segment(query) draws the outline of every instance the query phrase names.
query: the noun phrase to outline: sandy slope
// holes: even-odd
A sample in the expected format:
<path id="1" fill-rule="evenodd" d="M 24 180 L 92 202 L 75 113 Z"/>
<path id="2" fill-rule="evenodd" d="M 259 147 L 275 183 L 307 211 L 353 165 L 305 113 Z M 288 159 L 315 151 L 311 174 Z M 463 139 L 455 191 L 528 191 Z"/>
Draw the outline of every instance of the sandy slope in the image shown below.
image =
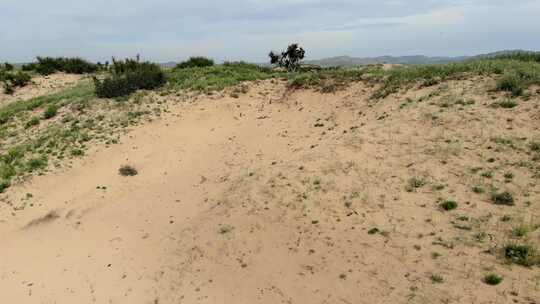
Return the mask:
<path id="1" fill-rule="evenodd" d="M 47 76 L 39 76 L 32 78 L 31 83 L 24 87 L 20 88 L 16 88 L 14 94 L 10 95 L 4 93 L 3 86 L 0 90 L 0 106 L 19 100 L 25 100 L 47 94 L 53 93 L 65 88 L 72 86 L 80 80 L 84 76 L 72 74 L 57 73 Z"/>
<path id="2" fill-rule="evenodd" d="M 499 220 L 505 214 L 527 221 L 538 220 L 540 188 L 528 169 L 510 165 L 529 156 L 525 151 L 503 152 L 488 148 L 491 136 L 539 137 L 538 98 L 510 111 L 488 108 L 489 97 L 472 89 L 467 93 L 478 102 L 462 110 L 425 103 L 399 108 L 405 97 L 377 102 L 367 101 L 372 89 L 358 83 L 344 92 L 323 95 L 306 91 L 286 94 L 283 85 L 263 82 L 238 99 L 209 97 L 174 105 L 163 118 L 133 130 L 120 144 L 109 148 L 97 148 L 72 168 L 41 176 L 11 188 L 3 198 L 0 210 L 0 303 L 511 303 L 536 303 L 540 297 L 538 269 L 504 264 L 498 254 L 512 224 Z M 517 194 L 516 207 L 493 206 L 488 195 L 472 194 L 470 187 L 478 183 L 498 183 Z M 481 278 L 491 271 L 505 276 L 502 284 L 495 287 L 484 284 Z M 137 177 L 120 177 L 116 171 L 122 164 L 132 164 L 140 171 Z M 438 206 L 439 199 L 453 199 L 461 203 L 455 212 L 442 212 Z M 473 167 L 493 168 L 495 175 L 489 182 L 470 172 Z M 405 191 L 410 177 L 423 177 L 428 185 L 410 192 Z M 502 184 L 502 174 L 511 169 L 516 175 L 511 183 Z M 473 81 L 449 84 L 459 90 L 473 87 Z M 432 89 L 410 92 L 411 98 L 428 94 Z M 431 276 L 441 275 L 445 282 L 433 283 Z M 463 215 L 471 219 L 458 228 Z M 371 228 L 378 228 L 382 233 L 368 234 Z M 487 237 L 479 242 L 478 233 L 485 232 Z M 22 204 L 28 206 L 23 211 L 14 210 Z M 485 163 L 492 156 L 497 163 Z"/>

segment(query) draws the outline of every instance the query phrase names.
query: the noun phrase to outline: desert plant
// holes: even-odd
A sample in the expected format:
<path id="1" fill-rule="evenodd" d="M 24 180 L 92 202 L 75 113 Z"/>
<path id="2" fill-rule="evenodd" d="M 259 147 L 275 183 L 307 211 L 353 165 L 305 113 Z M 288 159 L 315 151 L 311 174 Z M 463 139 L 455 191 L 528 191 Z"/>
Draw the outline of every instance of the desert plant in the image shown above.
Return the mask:
<path id="1" fill-rule="evenodd" d="M 513 263 L 520 265 L 529 267 L 540 263 L 540 257 L 536 248 L 529 244 L 509 244 L 504 247 L 504 255 L 507 260 Z"/>
<path id="2" fill-rule="evenodd" d="M 495 107 L 496 106 L 507 109 L 514 108 L 514 107 L 518 106 L 518 104 L 515 100 L 511 99 L 505 99 L 505 100 L 495 103 Z"/>
<path id="3" fill-rule="evenodd" d="M 491 199 L 494 204 L 498 205 L 502 205 L 513 206 L 514 204 L 514 199 L 512 194 L 506 191 L 505 192 L 497 193 L 498 192 L 493 193 Z"/>
<path id="4" fill-rule="evenodd" d="M 513 72 L 512 73 L 508 73 L 503 76 L 497 83 L 497 89 L 501 91 L 504 91 L 509 92 L 515 97 L 522 95 L 524 90 L 524 82 L 523 78 L 517 73 Z"/>
<path id="5" fill-rule="evenodd" d="M 45 119 L 49 119 L 52 118 L 57 115 L 58 107 L 59 106 L 52 104 L 54 105 L 49 105 L 45 110 L 43 114 L 43 118 Z"/>
<path id="6" fill-rule="evenodd" d="M 80 74 L 93 73 L 97 71 L 98 67 L 97 65 L 89 62 L 81 58 L 75 57 L 76 58 L 55 57 L 41 57 L 37 56 L 37 62 L 29 64 L 23 66 L 23 70 L 34 70 L 40 74 L 44 75 L 48 75 L 57 72 L 63 72 L 73 74 Z"/>
<path id="7" fill-rule="evenodd" d="M 191 57 L 187 60 L 176 65 L 176 68 L 179 69 L 191 68 L 200 67 L 206 67 L 213 66 L 215 62 L 211 59 L 206 58 L 206 57 L 197 56 L 195 57 Z"/>
<path id="8" fill-rule="evenodd" d="M 5 62 L 3 66 L 3 69 L 6 71 L 12 71 L 14 68 L 15 67 L 11 64 L 7 62 Z"/>
<path id="9" fill-rule="evenodd" d="M 456 209 L 458 207 L 458 203 L 454 201 L 450 200 L 447 200 L 440 204 L 440 206 L 443 210 L 448 211 Z"/>
<path id="10" fill-rule="evenodd" d="M 497 285 L 501 283 L 503 279 L 502 277 L 495 274 L 489 274 L 484 277 L 484 282 L 489 285 Z"/>
<path id="11" fill-rule="evenodd" d="M 95 87 L 97 96 L 103 98 L 111 98 L 123 96 L 126 96 L 140 89 L 149 90 L 155 89 L 161 86 L 165 83 L 165 75 L 159 66 L 159 65 L 148 62 L 141 62 L 138 55 L 135 59 L 129 59 L 117 61 L 113 57 L 113 63 L 111 67 L 111 75 L 102 80 L 95 77 L 94 78 Z"/>
<path id="12" fill-rule="evenodd" d="M 133 167 L 129 165 L 124 165 L 119 168 L 119 174 L 122 176 L 134 176 L 138 174 L 138 171 Z"/>
<path id="13" fill-rule="evenodd" d="M 279 66 L 285 68 L 289 71 L 296 71 L 300 67 L 300 63 L 303 58 L 304 60 L 305 54 L 305 50 L 296 43 L 295 43 L 288 46 L 287 50 L 281 53 L 280 55 L 275 53 L 272 50 L 269 54 L 271 64 Z"/>

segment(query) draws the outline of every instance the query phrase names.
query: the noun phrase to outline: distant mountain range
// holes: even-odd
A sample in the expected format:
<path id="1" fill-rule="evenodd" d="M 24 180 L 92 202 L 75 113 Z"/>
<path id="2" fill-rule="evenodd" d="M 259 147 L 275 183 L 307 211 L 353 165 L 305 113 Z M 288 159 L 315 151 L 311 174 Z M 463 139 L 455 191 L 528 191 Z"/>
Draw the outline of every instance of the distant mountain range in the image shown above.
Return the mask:
<path id="1" fill-rule="evenodd" d="M 532 51 L 516 50 L 506 50 L 473 56 L 443 57 L 430 57 L 421 55 L 405 56 L 397 56 L 399 57 L 391 56 L 369 57 L 362 58 L 358 57 L 342 56 L 326 58 L 317 60 L 308 60 L 304 62 L 307 64 L 312 64 L 324 67 L 335 66 L 356 66 L 360 65 L 384 63 L 391 64 L 432 64 L 445 63 L 458 62 L 473 59 L 487 58 L 516 53 L 524 53 Z"/>
<path id="2" fill-rule="evenodd" d="M 342 56 L 332 57 L 315 60 L 305 60 L 303 63 L 317 65 L 324 67 L 338 66 L 345 67 L 373 64 L 385 63 L 390 64 L 437 64 L 457 62 L 474 59 L 487 58 L 516 53 L 530 53 L 534 51 L 516 50 L 505 50 L 473 56 L 442 57 L 432 57 L 420 55 L 404 56 L 390 56 L 368 57 L 360 57 Z M 171 61 L 169 62 L 161 63 L 161 67 L 171 68 L 176 66 L 177 62 Z M 261 66 L 272 66 L 268 63 L 256 63 Z"/>

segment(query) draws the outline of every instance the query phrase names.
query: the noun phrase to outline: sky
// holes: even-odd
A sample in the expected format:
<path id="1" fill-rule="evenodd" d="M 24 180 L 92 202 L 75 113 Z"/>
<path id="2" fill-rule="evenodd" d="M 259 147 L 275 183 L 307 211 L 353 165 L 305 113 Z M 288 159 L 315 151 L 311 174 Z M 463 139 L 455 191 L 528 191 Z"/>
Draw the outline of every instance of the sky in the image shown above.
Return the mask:
<path id="1" fill-rule="evenodd" d="M 307 59 L 346 55 L 361 57 L 388 55 L 409 55 L 448 56 L 471 55 L 506 49 L 540 50 L 540 0 L 372 0 L 223 0 L 219 1 L 201 0 L 191 1 L 175 0 L 0 0 L 0 61 L 29 62 L 36 56 L 78 56 L 94 61 L 104 61 L 114 56 L 118 58 L 132 57 L 139 53 L 143 58 L 158 62 L 177 61 L 196 55 L 211 57 L 218 61 L 229 60 L 242 60 L 264 63 L 270 50 L 280 51 L 293 42 L 300 43 L 306 50 Z"/>

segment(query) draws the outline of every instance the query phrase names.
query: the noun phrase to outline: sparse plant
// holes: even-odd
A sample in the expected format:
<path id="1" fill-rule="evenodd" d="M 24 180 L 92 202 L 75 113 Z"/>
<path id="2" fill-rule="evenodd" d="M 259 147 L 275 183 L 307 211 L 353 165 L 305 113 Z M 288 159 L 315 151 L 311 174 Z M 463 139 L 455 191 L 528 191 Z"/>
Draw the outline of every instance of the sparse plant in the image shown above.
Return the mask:
<path id="1" fill-rule="evenodd" d="M 458 203 L 452 200 L 447 200 L 440 204 L 440 206 L 441 208 L 446 211 L 450 211 L 456 209 L 458 207 Z"/>
<path id="2" fill-rule="evenodd" d="M 495 103 L 495 107 L 496 106 L 507 109 L 513 108 L 518 106 L 518 104 L 515 100 L 511 99 L 506 99 L 499 102 Z"/>
<path id="3" fill-rule="evenodd" d="M 528 267 L 535 265 L 540 263 L 540 259 L 539 254 L 537 250 L 533 245 L 529 244 L 509 244 L 504 247 L 504 256 L 509 262 Z"/>
<path id="4" fill-rule="evenodd" d="M 504 75 L 497 83 L 497 88 L 498 90 L 503 91 L 510 92 L 512 96 L 516 97 L 522 95 L 524 90 L 524 82 L 522 78 L 518 73 L 512 72 Z"/>
<path id="5" fill-rule="evenodd" d="M 430 277 L 430 278 L 433 283 L 437 283 L 439 284 L 444 282 L 444 278 L 440 275 L 436 274 L 432 274 Z"/>
<path id="6" fill-rule="evenodd" d="M 58 106 L 53 104 L 54 105 L 49 105 L 45 110 L 43 114 L 43 118 L 45 119 L 49 119 L 55 117 L 57 114 L 58 110 Z"/>
<path id="7" fill-rule="evenodd" d="M 513 206 L 514 204 L 514 199 L 513 195 L 509 192 L 505 191 L 500 193 L 494 192 L 492 195 L 491 199 L 494 204 L 498 205 L 502 205 Z"/>
<path id="8" fill-rule="evenodd" d="M 485 190 L 482 186 L 476 185 L 478 186 L 473 186 L 472 189 L 473 192 L 477 194 L 481 194 L 485 192 Z"/>
<path id="9" fill-rule="evenodd" d="M 294 44 L 289 45 L 286 51 L 280 53 L 282 54 L 277 54 L 272 51 L 269 54 L 271 64 L 279 66 L 285 68 L 289 71 L 297 71 L 300 66 L 300 62 L 304 59 L 306 51 L 296 43 L 292 43 Z"/>
<path id="10" fill-rule="evenodd" d="M 136 176 L 138 173 L 137 169 L 132 166 L 128 165 L 124 165 L 119 168 L 119 174 L 122 176 L 128 177 L 131 176 Z"/>
<path id="11" fill-rule="evenodd" d="M 484 282 L 489 285 L 497 285 L 501 283 L 503 279 L 501 276 L 494 274 L 489 274 L 484 277 Z"/>
<path id="12" fill-rule="evenodd" d="M 427 182 L 423 179 L 415 177 L 409 179 L 406 189 L 409 192 L 411 192 L 419 188 L 423 187 L 426 183 Z"/>

